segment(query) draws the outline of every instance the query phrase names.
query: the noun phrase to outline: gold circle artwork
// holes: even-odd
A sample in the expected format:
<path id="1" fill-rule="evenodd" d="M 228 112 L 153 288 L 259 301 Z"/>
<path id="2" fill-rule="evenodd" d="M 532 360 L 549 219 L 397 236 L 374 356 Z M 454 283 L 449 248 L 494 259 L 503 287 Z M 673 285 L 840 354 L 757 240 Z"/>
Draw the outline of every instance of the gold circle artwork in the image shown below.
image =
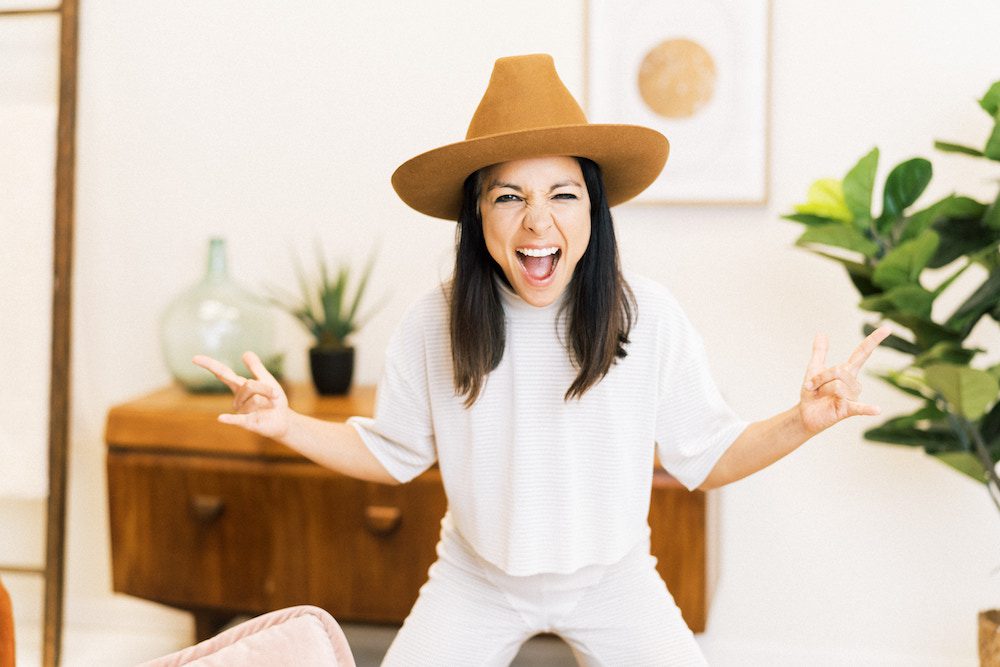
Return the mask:
<path id="1" fill-rule="evenodd" d="M 711 100 L 714 94 L 716 81 L 716 68 L 713 58 L 704 47 L 692 40 L 680 38 L 666 40 L 649 50 L 643 59 L 638 72 L 638 85 L 643 101 L 656 114 L 669 118 L 684 118 L 693 116 Z"/>

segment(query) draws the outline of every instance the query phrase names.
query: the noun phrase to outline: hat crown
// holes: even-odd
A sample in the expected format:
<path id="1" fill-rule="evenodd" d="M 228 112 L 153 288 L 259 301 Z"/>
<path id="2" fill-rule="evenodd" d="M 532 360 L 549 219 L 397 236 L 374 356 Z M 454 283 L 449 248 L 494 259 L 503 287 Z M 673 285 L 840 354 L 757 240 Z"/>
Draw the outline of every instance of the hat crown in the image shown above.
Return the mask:
<path id="1" fill-rule="evenodd" d="M 588 124 L 583 111 L 559 77 L 552 57 L 547 53 L 499 58 L 495 63 L 487 89 L 470 123 L 466 136 L 466 140 L 504 133 L 549 127 Z"/>

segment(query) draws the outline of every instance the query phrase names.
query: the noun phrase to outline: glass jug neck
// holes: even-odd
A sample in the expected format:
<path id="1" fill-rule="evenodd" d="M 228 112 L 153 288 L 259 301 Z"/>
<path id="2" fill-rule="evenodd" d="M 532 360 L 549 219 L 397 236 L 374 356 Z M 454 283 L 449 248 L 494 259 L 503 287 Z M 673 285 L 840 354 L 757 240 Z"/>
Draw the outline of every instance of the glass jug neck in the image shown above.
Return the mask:
<path id="1" fill-rule="evenodd" d="M 225 240 L 220 238 L 211 238 L 210 243 L 206 276 L 207 281 L 220 281 L 227 279 L 227 266 L 225 248 Z"/>

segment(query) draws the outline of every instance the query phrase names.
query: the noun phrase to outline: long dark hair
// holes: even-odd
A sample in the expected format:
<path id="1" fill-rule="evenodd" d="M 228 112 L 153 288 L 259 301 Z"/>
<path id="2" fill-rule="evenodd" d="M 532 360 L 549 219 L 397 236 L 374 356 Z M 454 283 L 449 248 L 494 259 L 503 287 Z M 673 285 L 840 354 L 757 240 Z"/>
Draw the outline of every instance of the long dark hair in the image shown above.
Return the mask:
<path id="1" fill-rule="evenodd" d="M 605 376 L 616 359 L 625 357 L 630 332 L 637 313 L 634 295 L 622 275 L 613 225 L 599 166 L 587 158 L 576 158 L 580 164 L 591 205 L 591 227 L 588 247 L 578 263 L 568 286 L 568 296 L 558 316 L 569 315 L 567 350 L 579 373 L 566 392 L 565 399 L 578 398 Z M 482 191 L 482 169 L 467 177 L 463 187 L 463 202 L 456 232 L 456 260 L 450 298 L 450 330 L 456 395 L 466 395 L 466 408 L 476 402 L 488 374 L 499 365 L 505 349 L 505 317 L 494 274 L 505 280 L 502 270 L 490 255 L 486 246 L 478 204 Z"/>

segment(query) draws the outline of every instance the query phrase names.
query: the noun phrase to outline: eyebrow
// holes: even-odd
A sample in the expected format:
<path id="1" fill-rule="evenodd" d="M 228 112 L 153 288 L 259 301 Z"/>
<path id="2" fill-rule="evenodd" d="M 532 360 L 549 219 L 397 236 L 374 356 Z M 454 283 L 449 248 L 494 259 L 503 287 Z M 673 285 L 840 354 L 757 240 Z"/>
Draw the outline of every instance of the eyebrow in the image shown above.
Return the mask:
<path id="1" fill-rule="evenodd" d="M 523 189 L 519 186 L 512 183 L 494 180 L 489 183 L 486 192 L 498 188 L 509 188 L 523 193 Z M 574 186 L 582 189 L 582 185 L 574 180 L 570 179 L 569 180 L 561 181 L 552 185 L 549 190 L 549 193 L 561 187 Z"/>

